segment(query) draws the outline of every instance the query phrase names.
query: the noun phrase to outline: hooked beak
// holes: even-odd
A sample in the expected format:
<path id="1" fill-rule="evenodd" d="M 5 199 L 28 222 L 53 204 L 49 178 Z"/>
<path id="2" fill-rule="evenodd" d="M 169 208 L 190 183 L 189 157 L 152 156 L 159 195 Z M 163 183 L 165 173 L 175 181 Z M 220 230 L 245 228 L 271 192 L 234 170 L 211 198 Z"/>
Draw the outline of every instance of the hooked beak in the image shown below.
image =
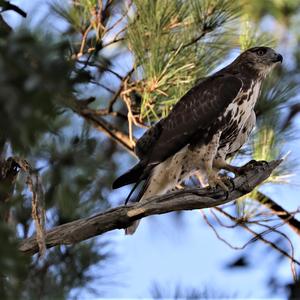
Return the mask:
<path id="1" fill-rule="evenodd" d="M 277 54 L 275 59 L 273 61 L 274 63 L 278 62 L 282 63 L 283 59 L 283 56 L 281 54 Z"/>

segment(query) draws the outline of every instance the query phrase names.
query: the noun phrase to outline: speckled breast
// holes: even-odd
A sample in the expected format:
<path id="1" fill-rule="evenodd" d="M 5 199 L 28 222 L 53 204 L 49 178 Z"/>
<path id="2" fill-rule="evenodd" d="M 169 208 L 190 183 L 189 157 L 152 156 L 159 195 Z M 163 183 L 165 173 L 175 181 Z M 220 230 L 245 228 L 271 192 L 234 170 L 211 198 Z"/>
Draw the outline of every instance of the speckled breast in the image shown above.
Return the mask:
<path id="1" fill-rule="evenodd" d="M 220 148 L 227 146 L 230 150 L 230 145 L 233 144 L 238 137 L 242 132 L 248 129 L 244 128 L 247 121 L 251 115 L 259 95 L 261 85 L 261 81 L 252 81 L 248 88 L 244 89 L 244 90 L 228 107 L 224 115 L 225 121 L 225 127 L 221 134 L 220 143 Z"/>

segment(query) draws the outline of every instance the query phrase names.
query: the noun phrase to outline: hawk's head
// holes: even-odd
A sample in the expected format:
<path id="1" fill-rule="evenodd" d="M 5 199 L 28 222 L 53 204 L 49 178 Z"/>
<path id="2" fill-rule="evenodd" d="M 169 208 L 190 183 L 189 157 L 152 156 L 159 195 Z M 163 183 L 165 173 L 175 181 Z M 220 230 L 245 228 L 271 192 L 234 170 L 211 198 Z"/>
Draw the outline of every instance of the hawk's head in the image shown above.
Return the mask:
<path id="1" fill-rule="evenodd" d="M 247 50 L 241 54 L 238 58 L 238 62 L 242 64 L 246 64 L 249 67 L 253 69 L 260 74 L 264 76 L 266 76 L 276 64 L 280 62 L 281 63 L 283 59 L 282 55 L 281 55 L 276 52 L 271 48 L 267 47 L 255 47 Z"/>

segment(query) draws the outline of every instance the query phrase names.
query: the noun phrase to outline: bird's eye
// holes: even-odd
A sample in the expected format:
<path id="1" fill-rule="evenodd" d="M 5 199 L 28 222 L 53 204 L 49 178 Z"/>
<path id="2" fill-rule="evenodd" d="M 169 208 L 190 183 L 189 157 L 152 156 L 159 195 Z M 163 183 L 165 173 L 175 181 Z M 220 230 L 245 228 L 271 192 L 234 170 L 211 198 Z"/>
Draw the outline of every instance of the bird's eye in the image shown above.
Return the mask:
<path id="1" fill-rule="evenodd" d="M 257 55 L 259 56 L 263 56 L 265 53 L 265 51 L 261 49 L 257 51 Z"/>

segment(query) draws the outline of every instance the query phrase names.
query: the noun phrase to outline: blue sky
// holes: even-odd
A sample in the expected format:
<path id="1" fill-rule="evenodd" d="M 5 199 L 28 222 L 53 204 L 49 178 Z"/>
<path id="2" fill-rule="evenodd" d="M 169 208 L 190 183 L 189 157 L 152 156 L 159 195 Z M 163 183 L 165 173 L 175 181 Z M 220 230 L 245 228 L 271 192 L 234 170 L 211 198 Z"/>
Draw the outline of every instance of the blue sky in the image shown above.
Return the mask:
<path id="1" fill-rule="evenodd" d="M 225 265 L 235 259 L 242 251 L 233 250 L 217 239 L 214 234 L 204 222 L 199 211 L 189 211 L 183 213 L 180 217 L 170 214 L 144 219 L 135 235 L 128 237 L 124 235 L 122 230 L 111 232 L 103 236 L 113 241 L 112 246 L 116 256 L 108 267 L 109 273 L 113 274 L 111 279 L 116 284 L 100 287 L 106 297 L 113 298 L 143 298 L 151 296 L 150 289 L 154 282 L 168 289 L 173 290 L 175 286 L 179 284 L 183 287 L 196 288 L 200 290 L 213 287 L 229 297 L 236 295 L 241 298 L 269 298 L 270 296 L 266 281 L 272 268 L 280 280 L 287 283 L 291 281 L 290 267 L 288 261 L 278 264 L 274 258 L 273 251 L 258 242 L 249 247 L 248 254 L 252 263 L 251 267 L 238 270 L 226 270 Z M 300 187 L 295 185 L 290 186 L 279 186 L 265 188 L 269 194 L 284 207 L 290 210 L 295 210 L 299 205 Z M 47 10 L 44 1 L 21 1 L 12 1 L 28 12 L 42 16 Z M 219 229 L 223 236 L 235 245 L 241 245 L 250 238 L 241 230 Z M 297 149 L 300 149 L 300 140 L 287 143 L 286 148 L 292 152 L 288 159 L 292 161 L 300 158 Z M 126 188 L 114 193 L 113 199 L 121 200 L 127 192 Z M 300 259 L 300 240 L 295 238 L 294 242 L 296 251 L 296 258 Z M 15 15 L 10 15 L 8 20 L 14 24 L 18 24 L 21 19 Z M 87 292 L 83 291 L 83 297 L 90 299 L 91 297 Z M 294 182 L 299 181 L 299 170 L 297 170 Z M 283 293 L 276 295 L 279 300 L 285 298 Z M 286 229 L 286 233 L 291 233 L 290 229 Z M 128 164 L 121 166 L 125 169 Z M 299 121 L 296 128 L 300 128 Z M 56 28 L 60 25 L 55 23 Z M 35 20 L 40 20 L 38 16 Z M 92 271 L 97 273 L 97 269 Z"/>

